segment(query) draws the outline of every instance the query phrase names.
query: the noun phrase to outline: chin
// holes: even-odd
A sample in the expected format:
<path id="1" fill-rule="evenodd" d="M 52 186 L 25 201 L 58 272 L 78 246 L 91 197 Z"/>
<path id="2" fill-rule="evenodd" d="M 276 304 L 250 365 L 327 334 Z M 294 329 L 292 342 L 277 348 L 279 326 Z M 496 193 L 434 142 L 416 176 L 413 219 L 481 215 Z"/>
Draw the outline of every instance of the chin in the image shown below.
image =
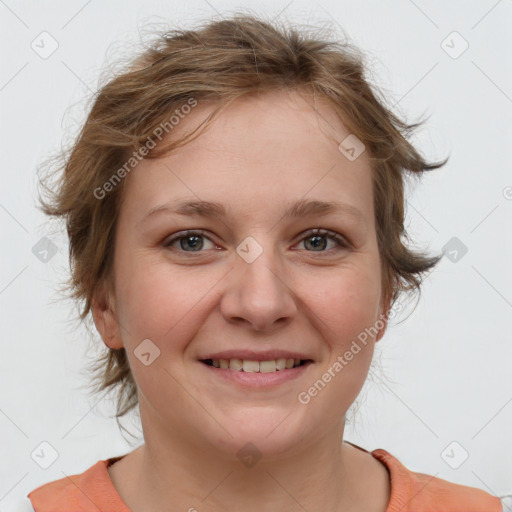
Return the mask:
<path id="1" fill-rule="evenodd" d="M 270 410 L 259 407 L 254 407 L 248 410 L 241 411 L 236 416 L 229 419 L 226 415 L 221 423 L 225 429 L 221 429 L 221 433 L 211 440 L 214 446 L 229 456 L 233 455 L 239 458 L 245 454 L 268 458 L 292 451 L 298 445 L 302 444 L 301 440 L 300 431 L 305 425 L 288 410 Z"/>

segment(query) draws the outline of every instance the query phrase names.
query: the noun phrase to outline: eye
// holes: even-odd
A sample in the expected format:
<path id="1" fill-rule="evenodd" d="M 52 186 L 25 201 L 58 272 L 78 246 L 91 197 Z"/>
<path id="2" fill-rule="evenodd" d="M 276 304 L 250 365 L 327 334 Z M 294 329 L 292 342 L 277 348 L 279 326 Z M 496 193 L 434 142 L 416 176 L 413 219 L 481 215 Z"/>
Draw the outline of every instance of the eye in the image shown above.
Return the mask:
<path id="1" fill-rule="evenodd" d="M 305 243 L 305 246 L 313 248 L 313 252 L 327 252 L 333 249 L 323 250 L 327 247 L 327 242 L 321 240 L 324 239 L 330 240 L 335 242 L 335 250 L 338 248 L 349 248 L 349 244 L 344 237 L 335 232 L 322 229 L 317 229 L 308 231 L 300 243 Z"/>
<path id="2" fill-rule="evenodd" d="M 175 249 L 181 250 L 185 252 L 203 252 L 200 250 L 204 248 L 204 240 L 208 240 L 215 248 L 215 245 L 209 238 L 205 236 L 203 231 L 199 230 L 200 231 L 188 231 L 180 233 L 164 243 L 164 247 L 172 247 L 178 241 L 180 246 Z M 189 247 L 192 250 L 188 250 Z"/>
<path id="3" fill-rule="evenodd" d="M 312 252 L 326 252 L 340 248 L 349 248 L 349 244 L 344 237 L 335 232 L 322 229 L 314 229 L 305 234 L 300 243 L 304 242 L 307 249 L 312 247 Z M 179 232 L 169 240 L 164 243 L 164 247 L 171 247 L 179 251 L 188 252 L 203 252 L 202 249 L 208 249 L 205 245 L 205 239 L 211 244 L 210 249 L 217 247 L 210 238 L 206 236 L 202 230 Z M 333 248 L 326 250 L 327 242 L 321 240 L 323 239 L 332 240 L 335 244 Z M 179 247 L 174 246 L 179 242 Z"/>

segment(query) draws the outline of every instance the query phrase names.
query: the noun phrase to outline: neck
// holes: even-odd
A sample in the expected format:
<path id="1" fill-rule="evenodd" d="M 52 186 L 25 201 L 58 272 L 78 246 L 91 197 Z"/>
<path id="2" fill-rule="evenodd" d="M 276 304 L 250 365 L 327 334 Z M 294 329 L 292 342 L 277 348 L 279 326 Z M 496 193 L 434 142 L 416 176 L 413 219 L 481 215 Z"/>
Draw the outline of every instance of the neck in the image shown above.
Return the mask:
<path id="1" fill-rule="evenodd" d="M 204 447 L 178 436 L 164 442 L 157 437 L 146 436 L 146 443 L 132 453 L 133 480 L 123 498 L 133 512 L 143 511 L 147 512 L 160 511 L 172 504 L 173 509 L 206 512 L 217 512 L 242 508 L 247 512 L 272 512 L 293 508 L 311 512 L 323 510 L 336 511 L 359 508 L 361 504 L 358 483 L 361 467 L 352 447 L 342 442 L 343 424 L 339 424 L 322 438 L 288 453 L 262 458 L 252 465 L 248 459 L 244 465 L 238 458 L 231 459 L 213 449 L 205 451 Z"/>
<path id="2" fill-rule="evenodd" d="M 270 444 L 271 434 L 265 440 L 253 442 L 265 452 L 258 460 L 238 458 L 235 451 L 222 446 L 213 446 L 202 437 L 192 435 L 190 431 L 176 430 L 154 417 L 147 421 L 145 407 L 140 407 L 142 426 L 151 425 L 151 429 L 144 428 L 145 443 L 118 462 L 109 473 L 115 487 L 123 500 L 132 512 L 155 512 L 171 508 L 191 512 L 221 512 L 243 508 L 245 512 L 272 512 L 292 509 L 311 512 L 324 511 L 360 510 L 384 512 L 390 497 L 390 483 L 386 468 L 370 455 L 343 442 L 344 418 L 322 433 L 322 437 L 310 437 L 288 448 Z M 256 455 L 248 449 L 247 455 Z"/>

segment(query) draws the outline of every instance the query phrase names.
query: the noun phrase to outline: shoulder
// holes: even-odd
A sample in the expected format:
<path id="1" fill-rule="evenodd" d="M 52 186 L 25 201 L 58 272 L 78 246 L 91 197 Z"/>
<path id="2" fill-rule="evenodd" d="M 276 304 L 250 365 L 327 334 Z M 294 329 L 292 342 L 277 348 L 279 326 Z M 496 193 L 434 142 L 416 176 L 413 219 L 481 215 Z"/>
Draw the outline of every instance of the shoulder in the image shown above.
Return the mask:
<path id="1" fill-rule="evenodd" d="M 370 453 L 387 467 L 391 478 L 391 498 L 386 512 L 394 512 L 399 510 L 405 512 L 504 512 L 506 503 L 482 489 L 458 484 L 429 475 L 409 470 L 395 457 L 385 450 L 377 449 Z"/>
<path id="2" fill-rule="evenodd" d="M 129 512 L 118 496 L 109 478 L 107 468 L 109 464 L 115 462 L 119 458 L 114 458 L 99 461 L 82 473 L 69 476 L 44 484 L 28 493 L 28 497 L 35 512 L 68 512 L 72 510 L 76 512 L 98 512 L 98 508 L 106 511 L 116 504 L 118 512 Z M 29 508 L 26 512 L 32 512 Z"/>

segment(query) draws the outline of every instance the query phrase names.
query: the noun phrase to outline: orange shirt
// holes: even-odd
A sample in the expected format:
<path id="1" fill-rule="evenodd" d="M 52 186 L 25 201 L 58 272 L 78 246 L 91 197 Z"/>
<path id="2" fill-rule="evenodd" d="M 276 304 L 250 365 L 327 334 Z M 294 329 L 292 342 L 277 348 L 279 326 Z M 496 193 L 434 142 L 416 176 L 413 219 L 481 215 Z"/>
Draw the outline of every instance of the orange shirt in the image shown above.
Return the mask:
<path id="1" fill-rule="evenodd" d="M 391 483 L 391 497 L 385 512 L 503 512 L 500 499 L 480 489 L 453 483 L 421 473 L 410 471 L 403 466 L 400 461 L 383 449 L 376 449 L 370 453 L 385 465 L 390 473 Z M 36 512 L 130 512 L 129 508 L 124 504 L 113 485 L 106 468 L 123 457 L 116 457 L 99 461 L 83 473 L 47 483 L 31 491 L 28 496 Z M 357 445 L 352 446 L 367 451 Z"/>

